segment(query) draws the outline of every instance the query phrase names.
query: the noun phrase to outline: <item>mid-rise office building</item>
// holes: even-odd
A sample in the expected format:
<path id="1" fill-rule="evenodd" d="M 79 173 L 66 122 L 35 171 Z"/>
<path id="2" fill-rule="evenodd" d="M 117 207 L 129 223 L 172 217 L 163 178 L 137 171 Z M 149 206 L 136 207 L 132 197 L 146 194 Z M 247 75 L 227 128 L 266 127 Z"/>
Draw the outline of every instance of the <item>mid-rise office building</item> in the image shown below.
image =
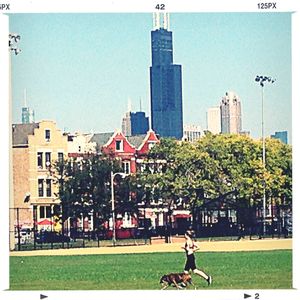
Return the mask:
<path id="1" fill-rule="evenodd" d="M 28 124 L 33 123 L 35 122 L 34 111 L 34 110 L 28 107 L 22 107 L 22 124 Z"/>
<path id="2" fill-rule="evenodd" d="M 194 142 L 198 140 L 202 137 L 203 133 L 201 126 L 197 125 L 184 125 L 183 129 L 184 131 L 183 136 L 183 140 L 191 142 Z"/>
<path id="3" fill-rule="evenodd" d="M 26 88 L 24 91 L 24 106 L 22 108 L 22 124 L 30 124 L 35 122 L 34 110 L 29 107 L 28 107 L 27 103 L 27 99 Z"/>
<path id="4" fill-rule="evenodd" d="M 173 137 L 180 140 L 183 136 L 183 123 L 182 100 L 182 78 L 181 65 L 177 65 L 173 64 L 173 50 L 172 33 L 169 29 L 169 15 L 166 13 L 162 14 L 158 13 L 154 13 L 154 27 L 151 33 L 152 65 L 150 69 L 151 106 L 151 126 L 154 131 L 162 137 Z M 161 19 L 163 20 L 161 25 Z"/>
<path id="5" fill-rule="evenodd" d="M 138 112 L 132 112 L 130 113 L 131 125 L 131 135 L 134 135 L 145 134 L 148 132 L 149 128 L 149 119 L 150 118 L 146 117 L 145 112 L 140 111 Z"/>
<path id="6" fill-rule="evenodd" d="M 220 104 L 221 118 L 221 132 L 224 133 L 234 133 L 239 134 L 242 130 L 241 109 L 241 104 L 240 99 L 236 93 L 232 92 L 226 92 L 226 94 L 222 99 Z"/>
<path id="7" fill-rule="evenodd" d="M 207 130 L 212 133 L 215 134 L 219 134 L 221 131 L 221 113 L 219 105 L 208 109 L 207 114 Z"/>
<path id="8" fill-rule="evenodd" d="M 145 112 L 140 111 L 138 112 L 129 112 L 131 111 L 127 112 L 126 113 L 122 120 L 122 133 L 126 136 L 130 136 L 134 135 L 145 134 L 148 132 L 149 128 L 149 119 L 150 118 L 146 117 Z"/>
<path id="9" fill-rule="evenodd" d="M 288 142 L 288 132 L 286 131 L 281 131 L 279 132 L 275 132 L 272 136 L 271 134 L 271 138 L 279 139 L 282 143 L 287 144 Z"/>
<path id="10" fill-rule="evenodd" d="M 131 128 L 131 124 L 130 111 L 129 111 L 127 112 L 126 112 L 124 117 L 122 119 L 122 133 L 126 136 L 131 136 L 132 133 Z"/>

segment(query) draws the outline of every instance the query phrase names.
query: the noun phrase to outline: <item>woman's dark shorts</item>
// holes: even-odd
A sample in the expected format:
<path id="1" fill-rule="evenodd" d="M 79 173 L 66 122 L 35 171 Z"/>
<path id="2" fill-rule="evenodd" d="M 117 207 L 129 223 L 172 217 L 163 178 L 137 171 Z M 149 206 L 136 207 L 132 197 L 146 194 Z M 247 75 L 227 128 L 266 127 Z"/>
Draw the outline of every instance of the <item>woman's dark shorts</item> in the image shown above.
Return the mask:
<path id="1" fill-rule="evenodd" d="M 191 268 L 192 271 L 196 269 L 195 258 L 194 254 L 190 254 L 192 255 L 187 255 L 187 260 L 185 265 L 184 270 L 188 272 Z"/>

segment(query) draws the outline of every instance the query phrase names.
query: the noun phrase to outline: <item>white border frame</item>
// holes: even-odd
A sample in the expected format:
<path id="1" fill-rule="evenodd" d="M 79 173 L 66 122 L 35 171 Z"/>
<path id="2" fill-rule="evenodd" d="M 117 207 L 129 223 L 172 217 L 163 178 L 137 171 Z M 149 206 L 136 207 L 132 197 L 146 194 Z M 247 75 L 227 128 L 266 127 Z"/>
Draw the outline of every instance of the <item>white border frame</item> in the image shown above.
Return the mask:
<path id="1" fill-rule="evenodd" d="M 0 99 L 9 99 L 9 82 L 7 74 L 9 69 L 8 54 L 1 42 L 8 32 L 8 16 L 4 13 L 27 13 L 76 12 L 80 13 L 97 12 L 154 12 L 157 4 L 164 3 L 168 12 L 259 12 L 264 13 L 273 12 L 294 12 L 292 16 L 292 69 L 293 75 L 292 79 L 293 117 L 293 203 L 294 207 L 293 214 L 299 217 L 299 191 L 297 185 L 297 181 L 299 177 L 299 147 L 296 134 L 296 128 L 299 128 L 299 119 L 298 115 L 300 110 L 299 99 L 299 62 L 300 16 L 299 7 L 300 1 L 296 0 L 266 1 L 270 2 L 276 2 L 278 8 L 274 11 L 259 11 L 257 5 L 261 1 L 219 0 L 202 1 L 188 0 L 182 1 L 174 0 L 156 1 L 150 0 L 146 1 L 128 0 L 104 0 L 100 1 L 90 0 L 81 1 L 77 0 L 70 1 L 66 0 L 13 0 L 4 2 L 10 4 L 10 11 L 0 11 L 0 50 L 1 66 L 0 70 L 1 86 L 8 89 L 0 88 Z M 7 213 L 9 209 L 9 201 L 3 201 L 1 211 L 2 229 L 5 234 L 1 234 L 0 244 L 2 257 L 1 266 L 2 274 L 0 284 L 0 298 L 5 299 L 40 299 L 40 294 L 47 295 L 49 299 L 82 299 L 88 295 L 90 299 L 126 297 L 149 299 L 155 297 L 169 297 L 175 300 L 182 299 L 182 292 L 170 291 L 163 293 L 159 291 L 107 291 L 7 291 L 9 284 L 9 268 L 8 259 L 9 255 L 8 242 L 9 221 Z M 251 295 L 250 300 L 255 298 L 255 293 L 260 293 L 260 299 L 280 299 L 285 298 L 295 300 L 300 298 L 299 265 L 299 235 L 298 231 L 300 221 L 294 216 L 293 223 L 294 232 L 293 247 L 293 290 L 210 290 L 188 291 L 188 297 L 195 296 L 204 299 L 244 299 L 244 293 Z M 9 175 L 8 177 L 10 156 L 9 150 L 10 116 L 10 106 L 6 101 L 2 101 L 0 123 L 1 141 L 7 141 L 7 146 L 0 147 L 1 172 L 1 198 L 4 200 L 9 198 L 10 189 Z"/>

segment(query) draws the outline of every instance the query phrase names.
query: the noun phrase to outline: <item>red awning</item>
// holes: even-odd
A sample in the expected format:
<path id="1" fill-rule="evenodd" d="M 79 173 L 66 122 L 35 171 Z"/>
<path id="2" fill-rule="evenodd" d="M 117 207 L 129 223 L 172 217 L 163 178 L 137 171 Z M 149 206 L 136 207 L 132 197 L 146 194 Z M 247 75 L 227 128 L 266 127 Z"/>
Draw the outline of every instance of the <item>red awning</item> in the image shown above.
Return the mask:
<path id="1" fill-rule="evenodd" d="M 45 219 L 37 223 L 39 225 L 52 225 L 53 223 L 53 222 L 47 219 Z"/>
<path id="2" fill-rule="evenodd" d="M 191 218 L 191 215 L 189 214 L 178 214 L 174 215 L 174 218 Z"/>

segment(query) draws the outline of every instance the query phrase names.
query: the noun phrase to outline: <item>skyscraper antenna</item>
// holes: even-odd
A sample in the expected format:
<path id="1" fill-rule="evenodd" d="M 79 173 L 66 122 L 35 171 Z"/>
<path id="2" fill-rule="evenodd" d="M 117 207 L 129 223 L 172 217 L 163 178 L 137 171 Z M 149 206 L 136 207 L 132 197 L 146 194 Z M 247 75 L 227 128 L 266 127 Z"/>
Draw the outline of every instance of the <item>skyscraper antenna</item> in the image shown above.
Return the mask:
<path id="1" fill-rule="evenodd" d="M 132 111 L 132 103 L 130 97 L 128 97 L 128 108 L 127 106 L 128 112 L 130 112 Z"/>
<path id="2" fill-rule="evenodd" d="M 159 29 L 160 29 L 160 14 L 159 12 L 155 12 L 154 14 L 153 12 L 153 28 L 154 30 Z"/>
<path id="3" fill-rule="evenodd" d="M 142 110 L 142 100 L 140 96 L 140 113 Z"/>
<path id="4" fill-rule="evenodd" d="M 165 12 L 164 13 L 156 12 L 154 13 L 153 14 L 153 30 L 161 29 L 162 28 L 169 31 L 170 29 L 170 18 L 169 13 Z M 161 14 L 163 14 L 162 19 L 162 25 L 161 22 Z"/>
<path id="5" fill-rule="evenodd" d="M 163 28 L 167 30 L 169 30 L 170 24 L 170 22 L 169 13 L 165 12 L 163 14 Z"/>

